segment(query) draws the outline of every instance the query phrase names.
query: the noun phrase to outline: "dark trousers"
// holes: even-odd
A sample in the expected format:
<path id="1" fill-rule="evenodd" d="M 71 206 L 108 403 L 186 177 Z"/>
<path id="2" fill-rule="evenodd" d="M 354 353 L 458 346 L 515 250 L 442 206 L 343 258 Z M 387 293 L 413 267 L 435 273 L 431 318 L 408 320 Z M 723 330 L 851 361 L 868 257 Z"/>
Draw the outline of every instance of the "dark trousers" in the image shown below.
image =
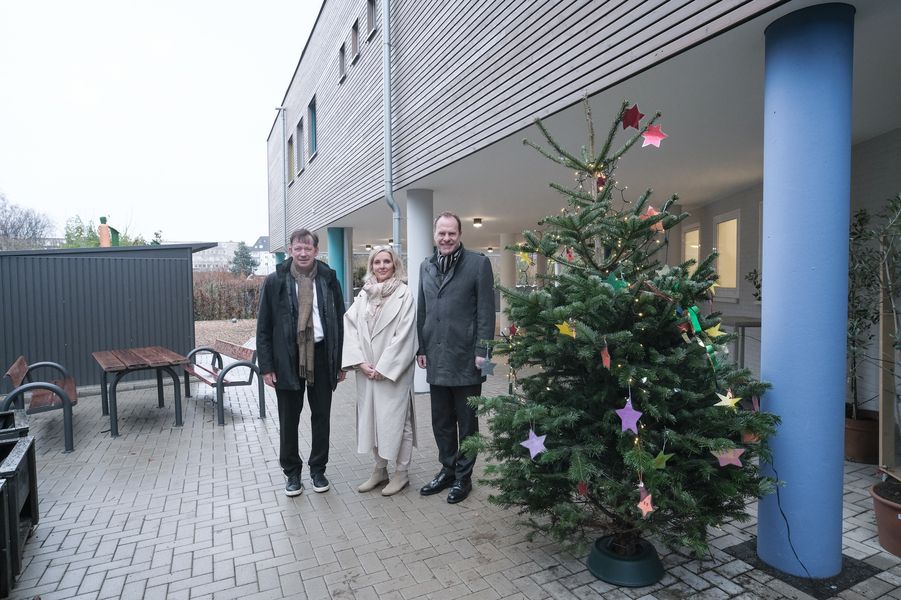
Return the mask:
<path id="1" fill-rule="evenodd" d="M 475 411 L 468 403 L 468 397 L 481 395 L 481 383 L 476 385 L 451 387 L 430 385 L 432 425 L 439 454 L 439 460 L 445 470 L 451 472 L 457 480 L 470 478 L 475 464 L 476 456 L 468 457 L 460 453 L 459 448 L 460 444 L 465 438 L 478 432 L 478 419 Z"/>
<path id="2" fill-rule="evenodd" d="M 308 402 L 310 406 L 312 435 L 311 450 L 308 462 L 311 473 L 324 473 L 328 459 L 329 443 L 330 413 L 332 394 L 331 382 L 329 377 L 326 346 L 324 342 L 315 344 L 314 361 L 314 384 L 311 388 L 304 385 L 300 390 L 285 390 L 276 388 L 280 428 L 280 447 L 279 462 L 286 476 L 300 475 L 303 463 L 299 453 L 299 424 L 304 398 L 304 388 L 308 393 Z"/>

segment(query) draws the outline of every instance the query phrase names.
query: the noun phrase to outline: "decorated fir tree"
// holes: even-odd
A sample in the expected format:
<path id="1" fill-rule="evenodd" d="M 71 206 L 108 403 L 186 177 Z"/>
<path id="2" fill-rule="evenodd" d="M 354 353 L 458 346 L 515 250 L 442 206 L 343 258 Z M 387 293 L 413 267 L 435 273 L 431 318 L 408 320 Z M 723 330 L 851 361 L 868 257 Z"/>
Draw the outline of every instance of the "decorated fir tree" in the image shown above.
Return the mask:
<path id="1" fill-rule="evenodd" d="M 731 519 L 746 520 L 746 502 L 772 490 L 775 482 L 760 474 L 757 457 L 766 457 L 765 439 L 775 431 L 777 417 L 759 411 L 759 398 L 768 386 L 728 360 L 725 344 L 732 338 L 720 330 L 719 314 L 710 311 L 716 280 L 713 254 L 696 265 L 691 261 L 675 266 L 664 265 L 667 232 L 688 215 L 671 213 L 675 195 L 655 207 L 650 190 L 631 200 L 615 178 L 615 169 L 637 142 L 658 147 L 666 135 L 656 123 L 659 114 L 646 121 L 636 105 L 623 104 L 601 145 L 597 147 L 587 99 L 588 144 L 575 154 L 561 147 L 539 121 L 535 123 L 546 139 L 547 147 L 524 142 L 577 176 L 573 186 L 550 185 L 568 201 L 569 209 L 541 220 L 539 229 L 523 232 L 526 242 L 518 250 L 525 260 L 537 254 L 562 265 L 558 275 L 538 275 L 544 283 L 532 292 L 502 289 L 513 325 L 495 345 L 495 353 L 507 355 L 511 381 L 508 395 L 476 399 L 480 412 L 489 415 L 490 433 L 469 440 L 468 450 L 480 449 L 491 457 L 485 476 L 498 491 L 490 499 L 501 506 L 519 508 L 532 528 L 568 545 L 583 543 L 597 530 L 612 534 L 611 549 L 622 556 L 637 553 L 641 540 L 648 537 L 702 556 L 707 552 L 707 528 Z M 757 438 L 758 442 L 743 443 L 743 433 Z"/>

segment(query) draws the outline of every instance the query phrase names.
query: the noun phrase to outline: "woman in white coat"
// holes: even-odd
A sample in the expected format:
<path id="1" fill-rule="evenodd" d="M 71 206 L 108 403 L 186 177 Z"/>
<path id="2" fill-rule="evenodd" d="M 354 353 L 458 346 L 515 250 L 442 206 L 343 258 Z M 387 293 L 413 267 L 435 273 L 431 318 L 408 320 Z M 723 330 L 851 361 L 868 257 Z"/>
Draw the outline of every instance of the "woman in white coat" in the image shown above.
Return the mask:
<path id="1" fill-rule="evenodd" d="M 404 281 L 405 275 L 401 260 L 390 247 L 375 247 L 369 256 L 367 280 L 344 317 L 343 368 L 356 370 L 357 406 L 357 452 L 362 453 L 372 452 L 376 466 L 370 478 L 358 487 L 359 492 L 368 492 L 387 482 L 381 493 L 386 496 L 394 495 L 409 484 L 408 471 L 415 441 L 414 431 L 413 388 L 414 359 L 417 347 L 416 338 L 415 298 Z M 396 460 L 395 471 L 389 482 L 387 466 L 389 460 Z"/>

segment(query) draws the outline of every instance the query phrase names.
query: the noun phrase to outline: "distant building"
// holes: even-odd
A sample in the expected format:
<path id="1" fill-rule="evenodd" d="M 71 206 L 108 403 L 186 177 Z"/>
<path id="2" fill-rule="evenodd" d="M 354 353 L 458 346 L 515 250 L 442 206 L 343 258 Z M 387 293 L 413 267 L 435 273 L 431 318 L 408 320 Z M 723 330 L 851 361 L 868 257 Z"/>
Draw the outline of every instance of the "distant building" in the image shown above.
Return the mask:
<path id="1" fill-rule="evenodd" d="M 236 250 L 241 242 L 237 241 L 223 241 L 208 249 L 193 254 L 193 272 L 224 272 L 229 271 Z M 274 255 L 269 253 L 269 236 L 260 236 L 250 248 L 252 256 L 260 263 L 253 275 L 264 276 L 274 271 L 276 263 Z"/>

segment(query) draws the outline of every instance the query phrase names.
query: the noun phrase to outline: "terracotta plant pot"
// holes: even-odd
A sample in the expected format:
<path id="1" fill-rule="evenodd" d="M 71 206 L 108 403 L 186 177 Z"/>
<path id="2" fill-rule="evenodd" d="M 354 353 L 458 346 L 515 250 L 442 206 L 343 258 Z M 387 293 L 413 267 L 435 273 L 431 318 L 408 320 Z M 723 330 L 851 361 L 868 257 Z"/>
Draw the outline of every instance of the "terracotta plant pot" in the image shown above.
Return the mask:
<path id="1" fill-rule="evenodd" d="M 877 493 L 876 488 L 885 484 L 877 484 L 870 487 L 869 491 L 873 499 L 876 519 L 879 543 L 887 551 L 901 558 L 901 505 L 886 498 Z"/>
<path id="2" fill-rule="evenodd" d="M 878 414 L 871 411 L 859 411 L 857 419 L 845 418 L 845 433 L 844 446 L 846 459 L 865 464 L 877 464 L 879 457 L 878 440 L 879 427 Z M 871 418 L 874 413 L 875 418 Z"/>

